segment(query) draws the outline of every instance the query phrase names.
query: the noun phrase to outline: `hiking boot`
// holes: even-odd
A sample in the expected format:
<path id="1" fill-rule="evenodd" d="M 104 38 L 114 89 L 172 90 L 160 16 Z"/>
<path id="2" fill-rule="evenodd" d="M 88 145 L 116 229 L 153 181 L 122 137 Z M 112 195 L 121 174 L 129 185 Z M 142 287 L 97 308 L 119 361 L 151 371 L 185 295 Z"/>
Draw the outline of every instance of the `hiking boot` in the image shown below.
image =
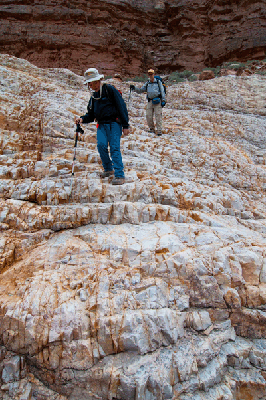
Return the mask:
<path id="1" fill-rule="evenodd" d="M 162 134 L 161 130 L 160 132 L 159 130 L 156 134 L 157 136 L 161 136 Z"/>
<path id="2" fill-rule="evenodd" d="M 114 175 L 114 170 L 110 171 L 105 171 L 100 173 L 100 177 L 103 178 L 104 178 Z"/>
<path id="3" fill-rule="evenodd" d="M 123 185 L 125 182 L 125 178 L 123 177 L 117 177 L 112 180 L 112 185 Z"/>
<path id="4" fill-rule="evenodd" d="M 155 133 L 155 129 L 150 128 L 149 131 L 149 133 Z"/>

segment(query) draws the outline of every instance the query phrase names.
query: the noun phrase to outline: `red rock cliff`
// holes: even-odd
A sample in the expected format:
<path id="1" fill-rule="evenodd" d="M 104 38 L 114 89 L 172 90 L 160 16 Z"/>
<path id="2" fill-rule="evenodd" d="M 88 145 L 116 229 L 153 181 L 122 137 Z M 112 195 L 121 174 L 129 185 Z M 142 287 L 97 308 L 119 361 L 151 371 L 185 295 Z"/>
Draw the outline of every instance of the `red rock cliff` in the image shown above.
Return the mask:
<path id="1" fill-rule="evenodd" d="M 148 66 L 153 66 L 160 72 L 168 72 L 187 69 L 197 71 L 207 66 L 214 67 L 228 60 L 264 59 L 266 50 L 266 12 L 265 1 L 253 0 L 193 0 L 144 0 L 100 0 L 72 0 L 56 1 L 52 0 L 34 1 L 7 0 L 0 3 L 0 52 L 27 59 L 39 67 L 54 67 L 67 68 L 81 75 L 88 66 L 97 66 L 107 75 L 116 72 L 131 76 L 145 72 Z"/>

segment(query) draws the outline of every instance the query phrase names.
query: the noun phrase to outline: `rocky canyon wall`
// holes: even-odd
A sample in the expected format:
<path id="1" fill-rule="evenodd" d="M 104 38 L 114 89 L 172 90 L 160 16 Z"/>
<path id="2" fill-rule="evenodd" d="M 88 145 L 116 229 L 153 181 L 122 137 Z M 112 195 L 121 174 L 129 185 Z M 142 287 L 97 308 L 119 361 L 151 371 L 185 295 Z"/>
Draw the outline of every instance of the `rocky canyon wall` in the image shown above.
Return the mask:
<path id="1" fill-rule="evenodd" d="M 42 1 L 5 1 L 0 2 L 0 52 L 27 59 L 39 67 L 54 67 L 67 68 L 79 74 L 90 66 L 97 66 L 107 75 L 117 72 L 130 77 L 144 73 L 149 66 L 154 66 L 161 74 L 184 69 L 198 71 L 207 66 L 214 67 L 228 60 L 236 60 L 261 59 L 265 58 L 266 42 L 266 13 L 265 1 L 197 0 L 193 1 L 187 0 L 154 0 L 138 1 L 128 0 L 118 1 L 114 0 L 90 1 L 81 0 L 61 1 L 46 0 Z"/>

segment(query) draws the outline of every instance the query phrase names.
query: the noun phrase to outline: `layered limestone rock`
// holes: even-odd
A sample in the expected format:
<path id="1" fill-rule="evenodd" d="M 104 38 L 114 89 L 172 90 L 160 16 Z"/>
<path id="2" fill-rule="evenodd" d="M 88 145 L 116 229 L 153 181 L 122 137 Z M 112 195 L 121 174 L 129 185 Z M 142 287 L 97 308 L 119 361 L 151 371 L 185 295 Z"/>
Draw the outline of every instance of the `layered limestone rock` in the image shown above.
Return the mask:
<path id="1" fill-rule="evenodd" d="M 231 400 L 264 399 L 266 395 L 266 194 L 266 78 L 258 75 L 242 77 L 230 75 L 209 80 L 169 86 L 167 92 L 167 104 L 163 111 L 164 120 L 163 135 L 158 137 L 148 133 L 145 117 L 145 95 L 129 94 L 129 83 L 109 79 L 123 92 L 130 114 L 131 134 L 123 139 L 121 146 L 127 181 L 123 186 L 112 186 L 110 180 L 98 177 L 101 167 L 95 140 L 95 123 L 83 127 L 85 132 L 78 144 L 74 176 L 71 175 L 75 128 L 74 117 L 86 111 L 89 94 L 84 88 L 82 77 L 63 69 L 38 69 L 24 60 L 2 55 L 0 59 L 1 78 L 0 141 L 1 145 L 0 162 L 0 399 L 99 400 L 156 400 L 160 399 L 185 400 Z"/>
<path id="2" fill-rule="evenodd" d="M 252 59 L 264 59 L 266 46 L 265 3 L 258 1 L 249 2 L 242 0 L 237 2 L 216 0 L 211 2 L 207 0 L 197 0 L 192 2 L 188 0 L 150 0 L 140 1 L 133 0 L 71 1 L 59 1 L 55 2 L 50 0 L 21 3 L 17 0 L 1 1 L 0 12 L 0 36 L 1 52 L 27 59 L 39 67 L 54 67 L 67 68 L 81 75 L 90 66 L 101 66 L 102 71 L 107 75 L 117 72 L 133 77 L 142 74 L 151 66 L 164 73 L 179 70 L 188 70 L 199 71 L 206 66 L 215 67 L 228 60 L 245 61 Z"/>

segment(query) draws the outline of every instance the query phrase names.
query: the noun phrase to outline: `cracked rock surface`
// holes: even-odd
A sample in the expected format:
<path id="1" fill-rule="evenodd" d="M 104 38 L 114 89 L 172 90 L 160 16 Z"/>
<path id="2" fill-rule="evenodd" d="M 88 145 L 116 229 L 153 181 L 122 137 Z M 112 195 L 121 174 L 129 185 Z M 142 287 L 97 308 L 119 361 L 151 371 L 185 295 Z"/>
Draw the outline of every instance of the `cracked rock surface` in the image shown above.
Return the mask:
<path id="1" fill-rule="evenodd" d="M 163 134 L 160 138 L 148 132 L 145 120 L 145 96 L 133 93 L 128 104 L 132 134 L 122 139 L 121 147 L 127 181 L 123 186 L 112 186 L 108 178 L 100 179 L 101 165 L 96 146 L 95 123 L 83 126 L 85 132 L 78 144 L 74 178 L 71 174 L 74 140 L 74 117 L 84 114 L 90 94 L 84 90 L 82 77 L 63 69 L 40 69 L 21 59 L 0 54 L 0 230 L 0 400 L 7 400 L 115 400 L 258 400 L 266 397 L 266 77 L 255 75 L 244 77 L 226 76 L 206 81 L 177 84 L 167 87 L 167 104 L 163 111 Z M 128 101 L 129 84 L 111 78 L 109 82 L 122 90 L 124 98 Z"/>

